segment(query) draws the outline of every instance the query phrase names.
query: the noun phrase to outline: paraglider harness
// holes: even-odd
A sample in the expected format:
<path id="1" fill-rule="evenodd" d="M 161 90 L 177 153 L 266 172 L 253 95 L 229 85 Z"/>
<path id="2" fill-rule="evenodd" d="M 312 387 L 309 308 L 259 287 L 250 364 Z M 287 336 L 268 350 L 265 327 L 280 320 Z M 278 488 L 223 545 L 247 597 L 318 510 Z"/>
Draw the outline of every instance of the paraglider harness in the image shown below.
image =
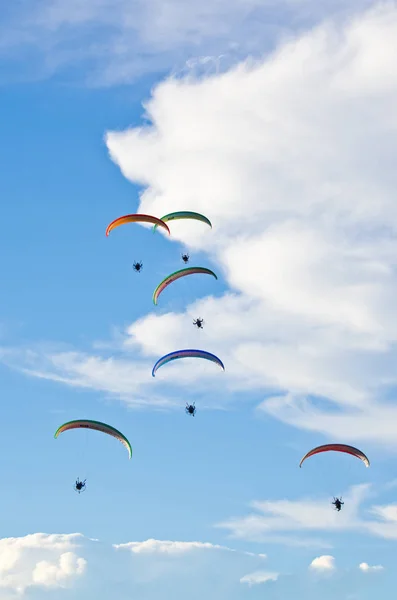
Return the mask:
<path id="1" fill-rule="evenodd" d="M 81 493 L 85 491 L 86 491 L 86 478 L 84 481 L 80 481 L 78 477 L 74 485 L 74 487 L 75 491 L 80 494 Z"/>

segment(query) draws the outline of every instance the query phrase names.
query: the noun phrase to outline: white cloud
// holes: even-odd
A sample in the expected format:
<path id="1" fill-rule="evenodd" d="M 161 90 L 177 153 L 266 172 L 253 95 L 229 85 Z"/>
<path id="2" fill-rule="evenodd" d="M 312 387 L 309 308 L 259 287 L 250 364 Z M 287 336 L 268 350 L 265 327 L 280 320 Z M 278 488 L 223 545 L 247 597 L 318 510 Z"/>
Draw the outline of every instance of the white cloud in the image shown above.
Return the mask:
<path id="1" fill-rule="evenodd" d="M 22 593 L 31 586 L 54 587 L 52 588 L 69 586 L 75 578 L 84 574 L 87 562 L 84 558 L 77 556 L 72 550 L 79 546 L 83 538 L 82 534 L 50 534 L 37 533 L 18 538 L 4 538 L 0 540 L 0 587 Z"/>
<path id="2" fill-rule="evenodd" d="M 195 541 L 187 542 L 151 539 L 123 544 L 111 544 L 87 538 L 80 534 L 43 534 L 37 533 L 18 538 L 8 538 L 0 540 L 0 600 L 10 600 L 24 596 L 28 597 L 43 594 L 52 598 L 56 592 L 63 597 L 84 598 L 88 588 L 91 595 L 98 599 L 107 598 L 113 593 L 117 582 L 117 593 L 120 598 L 139 597 L 143 584 L 148 597 L 158 597 L 158 591 L 165 587 L 171 596 L 176 597 L 188 586 L 192 586 L 196 594 L 211 597 L 214 592 L 214 576 L 221 587 L 226 587 L 239 593 L 241 577 L 262 565 L 266 555 L 230 548 L 222 545 Z"/>
<path id="3" fill-rule="evenodd" d="M 250 587 L 254 585 L 261 584 L 271 581 L 277 581 L 279 575 L 278 573 L 262 571 L 255 571 L 244 576 L 240 579 L 240 583 L 247 583 Z"/>
<path id="4" fill-rule="evenodd" d="M 69 351 L 44 351 L 40 350 L 3 350 L 2 361 L 11 367 L 17 368 L 26 374 L 38 378 L 51 380 L 70 386 L 101 391 L 113 397 L 121 398 L 125 402 L 135 408 L 139 408 L 150 405 L 156 408 L 172 407 L 176 403 L 160 394 L 155 389 L 151 373 L 152 364 L 148 362 L 133 362 L 124 358 L 93 356 L 83 352 Z"/>
<path id="5" fill-rule="evenodd" d="M 128 550 L 135 554 L 155 554 L 178 555 L 188 553 L 197 550 L 220 550 L 230 552 L 237 552 L 249 556 L 261 558 L 266 558 L 266 554 L 260 553 L 260 554 L 244 551 L 238 551 L 232 548 L 226 546 L 214 544 L 206 542 L 190 541 L 176 541 L 149 539 L 141 542 L 135 541 L 119 544 L 114 544 L 114 549 Z"/>
<path id="6" fill-rule="evenodd" d="M 143 72 L 178 67 L 185 71 L 215 71 L 240 57 L 260 53 L 269 49 L 277 38 L 292 30 L 299 30 L 316 22 L 325 15 L 350 13 L 372 4 L 369 0 L 355 0 L 319 3 L 314 0 L 284 0 L 276 4 L 271 0 L 204 0 L 198 3 L 193 0 L 160 2 L 156 0 L 72 0 L 66 4 L 60 0 L 33 0 L 28 5 L 16 6 L 2 14 L 0 33 L 0 51 L 4 56 L 14 58 L 30 58 L 28 75 L 32 78 L 32 60 L 37 60 L 39 74 L 47 76 L 71 64 L 89 71 L 91 82 L 107 85 L 131 81 Z M 284 18 L 280 22 L 280 12 Z"/>
<path id="7" fill-rule="evenodd" d="M 383 520 L 393 522 L 397 524 L 397 504 L 389 504 L 391 505 L 373 507 L 372 512 L 382 518 Z"/>
<path id="8" fill-rule="evenodd" d="M 41 585 L 47 587 L 62 587 L 72 576 L 81 575 L 85 572 L 87 561 L 83 558 L 78 557 L 77 555 L 71 552 L 61 554 L 59 558 L 58 564 L 44 560 L 37 563 L 34 569 L 32 576 L 34 584 Z"/>
<path id="9" fill-rule="evenodd" d="M 335 558 L 331 555 L 323 555 L 314 559 L 309 566 L 310 569 L 317 571 L 331 571 L 335 570 Z"/>
<path id="10" fill-rule="evenodd" d="M 371 566 L 367 564 L 369 563 L 364 562 L 359 565 L 359 569 L 364 572 L 380 571 L 384 569 L 385 568 L 381 565 L 377 565 Z"/>
<path id="11" fill-rule="evenodd" d="M 340 533 L 353 531 L 387 539 L 397 540 L 397 520 L 394 513 L 394 506 L 373 506 L 369 512 L 380 518 L 376 519 L 368 519 L 361 516 L 361 506 L 365 499 L 369 496 L 370 486 L 365 484 L 352 487 L 344 497 L 345 505 L 340 513 L 333 511 L 328 499 L 314 499 L 259 501 L 252 502 L 251 506 L 256 512 L 243 517 L 234 517 L 217 524 L 216 527 L 228 530 L 232 538 L 258 542 L 276 542 L 290 545 L 293 540 L 297 543 L 308 546 L 313 545 L 320 547 L 330 547 L 326 541 L 306 536 L 311 535 L 315 532 Z"/>
<path id="12" fill-rule="evenodd" d="M 397 50 L 397 9 L 393 3 L 377 6 L 343 26 L 328 23 L 280 46 L 274 54 L 263 62 L 244 64 L 220 76 L 198 81 L 170 79 L 157 86 L 145 108 L 151 124 L 121 132 L 110 132 L 105 139 L 111 156 L 127 178 L 145 186 L 139 210 L 159 215 L 185 206 L 209 215 L 214 225 L 213 230 L 194 223 L 174 223 L 172 239 L 185 243 L 191 252 L 205 251 L 232 291 L 224 297 L 200 299 L 182 314 L 173 313 L 144 317 L 129 327 L 119 350 L 123 356 L 106 357 L 70 352 L 37 353 L 33 356 L 12 359 L 30 374 L 113 394 L 135 405 L 170 405 L 170 385 L 183 390 L 194 381 L 196 394 L 204 393 L 211 385 L 218 400 L 232 392 L 259 390 L 268 396 L 259 409 L 289 425 L 326 434 L 334 439 L 367 440 L 395 447 L 397 408 L 388 400 L 397 383 L 396 369 L 397 219 L 395 192 L 397 181 L 394 158 L 397 152 L 395 109 L 397 74 L 393 60 Z M 185 325 L 198 310 L 207 322 L 200 339 L 203 346 L 220 355 L 226 366 L 226 373 L 220 373 L 211 365 L 198 365 L 191 371 L 187 362 L 167 368 L 153 381 L 150 372 L 153 358 L 197 339 L 197 332 Z M 139 351 L 145 359 L 135 362 Z"/>
<path id="13" fill-rule="evenodd" d="M 397 86 L 396 71 L 388 60 L 397 48 L 397 10 L 391 4 L 376 8 L 339 31 L 328 24 L 280 48 L 271 59 L 252 67 L 242 66 L 226 74 L 200 83 L 169 81 L 158 87 L 145 109 L 153 127 L 108 134 L 107 143 L 112 157 L 127 178 L 148 186 L 142 196 L 140 210 L 157 214 L 189 205 L 211 216 L 215 230 L 175 224 L 172 237 L 209 253 L 219 264 L 236 295 L 197 303 L 209 323 L 202 338 L 225 358 L 230 380 L 250 380 L 251 386 L 288 391 L 263 401 L 262 410 L 289 424 L 343 438 L 348 432 L 351 440 L 367 439 L 395 445 L 396 408 L 382 399 L 383 390 L 395 385 L 395 345 L 397 329 L 394 307 L 397 280 L 395 275 L 397 214 L 394 207 L 395 172 L 391 159 L 395 151 L 393 99 Z M 143 352 L 152 352 L 153 332 L 158 328 L 157 344 L 164 349 L 171 332 L 178 339 L 186 339 L 180 314 L 142 320 L 128 331 Z M 338 404 L 339 412 L 328 412 L 327 401 L 315 408 L 306 395 L 315 395 Z"/>
<path id="14" fill-rule="evenodd" d="M 229 550 L 231 549 L 218 545 L 194 541 L 188 542 L 149 539 L 142 542 L 130 542 L 113 546 L 117 549 L 126 549 L 136 554 L 147 553 L 179 554 L 189 552 L 198 549 L 216 549 Z"/>

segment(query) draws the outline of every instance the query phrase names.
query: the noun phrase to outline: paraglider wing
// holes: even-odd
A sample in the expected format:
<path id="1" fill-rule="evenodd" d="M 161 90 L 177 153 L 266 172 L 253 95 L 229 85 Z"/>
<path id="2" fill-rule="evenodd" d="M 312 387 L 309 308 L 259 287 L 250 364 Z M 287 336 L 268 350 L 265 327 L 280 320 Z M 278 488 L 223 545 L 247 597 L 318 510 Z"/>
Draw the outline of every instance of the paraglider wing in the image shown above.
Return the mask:
<path id="1" fill-rule="evenodd" d="M 175 220 L 184 219 L 191 219 L 200 221 L 207 224 L 212 228 L 211 222 L 208 218 L 201 214 L 196 212 L 188 211 L 179 211 L 170 213 L 160 218 L 164 222 Z M 152 232 L 155 232 L 158 226 L 159 225 L 155 224 Z"/>
<path id="2" fill-rule="evenodd" d="M 156 306 L 158 298 L 164 289 L 172 283 L 177 280 L 185 276 L 195 274 L 205 274 L 212 275 L 217 280 L 217 276 L 212 270 L 202 267 L 189 267 L 177 271 L 173 273 L 168 276 L 158 285 L 153 294 L 153 302 Z"/>
<path id="3" fill-rule="evenodd" d="M 106 237 L 114 229 L 119 226 L 127 223 L 138 222 L 144 222 L 153 224 L 163 227 L 170 235 L 170 230 L 165 222 L 153 216 L 144 214 L 130 214 L 118 218 L 111 222 L 108 226 L 106 230 Z"/>
<path id="4" fill-rule="evenodd" d="M 225 370 L 224 364 L 222 362 L 218 357 L 213 354 L 206 351 L 193 349 L 185 349 L 172 352 L 164 356 L 157 361 L 152 370 L 152 375 L 154 378 L 158 369 L 162 366 L 171 361 L 182 358 L 192 358 L 190 357 L 206 359 L 213 362 L 217 364 L 224 370 Z"/>
<path id="5" fill-rule="evenodd" d="M 74 421 L 67 422 L 60 426 L 55 433 L 54 438 L 57 438 L 62 432 L 78 428 L 83 428 L 90 429 L 102 432 L 112 436 L 122 443 L 122 444 L 127 450 L 129 454 L 129 458 L 131 459 L 132 453 L 132 448 L 130 443 L 126 437 L 119 431 L 111 426 L 101 422 L 90 420 L 72 420 Z"/>
<path id="6" fill-rule="evenodd" d="M 349 454 L 358 458 L 363 461 L 366 467 L 369 467 L 370 465 L 369 459 L 367 457 L 363 452 L 356 448 L 352 446 L 343 444 L 325 444 L 317 447 L 309 451 L 302 459 L 299 466 L 301 467 L 304 461 L 308 458 L 316 454 L 329 451 L 334 451 L 343 452 Z"/>

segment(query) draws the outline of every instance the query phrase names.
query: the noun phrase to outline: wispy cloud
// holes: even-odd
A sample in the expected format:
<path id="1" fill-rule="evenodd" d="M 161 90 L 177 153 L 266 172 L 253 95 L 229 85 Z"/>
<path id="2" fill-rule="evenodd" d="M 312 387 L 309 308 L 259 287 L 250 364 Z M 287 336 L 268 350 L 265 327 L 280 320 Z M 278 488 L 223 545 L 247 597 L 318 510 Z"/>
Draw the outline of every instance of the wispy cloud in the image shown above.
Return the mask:
<path id="1" fill-rule="evenodd" d="M 246 583 L 250 587 L 254 585 L 263 584 L 271 581 L 276 582 L 280 574 L 274 572 L 260 571 L 256 571 L 243 576 L 240 580 L 240 583 Z"/>
<path id="2" fill-rule="evenodd" d="M 29 3 L 15 3 L 5 10 L 0 8 L 0 58 L 14 60 L 14 67 L 26 65 L 24 75 L 32 75 L 32 71 L 44 77 L 71 66 L 88 74 L 91 83 L 107 85 L 129 82 L 144 72 L 176 68 L 183 71 L 197 66 L 206 69 L 211 62 L 219 68 L 220 60 L 227 65 L 249 54 L 257 55 L 269 49 L 277 38 L 289 32 L 313 25 L 325 16 L 350 13 L 372 3 L 355 0 L 317 3 L 313 0 L 285 1 L 276 3 L 272 0 L 221 0 L 214 2 L 208 0 L 198 3 L 193 0 L 160 2 L 156 0 L 72 0 L 66 4 L 60 0 L 33 0 Z"/>
<path id="3" fill-rule="evenodd" d="M 105 357 L 76 351 L 45 351 L 38 349 L 22 350 L 8 350 L 3 350 L 2 359 L 3 363 L 22 372 L 27 375 L 60 383 L 75 387 L 101 391 L 110 396 L 120 398 L 128 405 L 135 408 L 150 407 L 161 409 L 174 406 L 176 402 L 155 391 L 151 374 L 152 364 L 146 361 L 133 361 L 126 358 Z"/>
<path id="4" fill-rule="evenodd" d="M 239 551 L 232 548 L 207 542 L 191 541 L 176 541 L 149 539 L 141 542 L 135 541 L 119 544 L 114 544 L 114 548 L 121 550 L 128 550 L 134 554 L 158 554 L 177 555 L 199 550 L 219 550 L 229 552 L 235 552 L 249 556 L 265 559 L 267 554 L 260 553 L 260 554 L 244 551 Z"/>
<path id="5" fill-rule="evenodd" d="M 364 562 L 359 564 L 359 569 L 364 572 L 369 572 L 380 571 L 384 570 L 384 567 L 381 565 L 377 565 L 371 566 L 367 564 L 369 563 Z"/>
<path id="6" fill-rule="evenodd" d="M 274 534 L 278 534 L 278 541 L 290 546 L 290 539 L 291 535 L 300 540 L 303 545 L 307 541 L 306 536 L 314 532 L 341 533 L 353 531 L 386 539 L 397 539 L 397 519 L 394 512 L 395 506 L 375 506 L 370 509 L 370 513 L 380 516 L 382 520 L 368 519 L 361 516 L 361 506 L 369 494 L 370 488 L 368 484 L 353 486 L 345 496 L 345 505 L 343 511 L 337 513 L 330 508 L 329 499 L 304 499 L 292 501 L 288 500 L 258 501 L 250 503 L 255 512 L 243 517 L 235 517 L 217 524 L 216 527 L 228 530 L 232 538 L 236 538 L 255 542 L 275 541 Z M 323 544 L 322 540 L 314 540 L 320 548 Z M 314 541 L 309 536 L 308 545 Z"/>

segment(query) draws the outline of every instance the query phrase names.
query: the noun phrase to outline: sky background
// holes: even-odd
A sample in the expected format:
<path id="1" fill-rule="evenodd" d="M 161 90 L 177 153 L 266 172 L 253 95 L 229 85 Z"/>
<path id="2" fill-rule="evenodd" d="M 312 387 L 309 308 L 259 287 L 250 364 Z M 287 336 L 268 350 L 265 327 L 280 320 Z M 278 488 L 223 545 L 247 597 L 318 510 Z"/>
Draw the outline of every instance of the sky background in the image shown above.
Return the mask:
<path id="1" fill-rule="evenodd" d="M 37 0 L 0 6 L 0 192 L 3 221 L 0 250 L 3 292 L 0 296 L 0 372 L 2 407 L 0 525 L 0 600 L 26 599 L 195 599 L 343 600 L 394 599 L 397 580 L 395 565 L 397 534 L 397 317 L 397 171 L 394 164 L 397 153 L 397 6 L 395 2 L 291 0 L 175 1 L 139 0 Z M 188 221 L 170 223 L 171 237 L 134 223 L 104 235 L 108 223 L 122 215 L 139 211 L 160 216 L 175 210 L 194 210 L 209 216 L 214 228 Z M 78 417 L 103 421 L 121 430 L 132 441 L 132 461 L 113 437 L 77 430 L 53 438 L 58 425 Z M 183 267 L 181 252 L 190 253 L 190 264 L 210 267 L 219 279 L 196 276 L 172 284 L 153 307 L 152 292 L 164 275 Z M 152 379 L 152 365 L 165 353 L 190 346 L 216 353 L 225 365 L 225 373 L 211 363 L 186 360 L 164 366 Z M 372 461 L 369 469 L 352 457 L 332 453 L 312 458 L 299 470 L 299 460 L 313 446 L 330 442 L 358 445 Z M 73 493 L 75 478 L 87 478 L 86 494 Z M 346 505 L 337 514 L 329 502 L 341 494 Z M 196 418 L 185 415 L 185 403 L 196 402 Z M 191 325 L 197 316 L 206 320 L 202 331 Z M 144 262 L 142 274 L 131 269 L 135 260 Z"/>

